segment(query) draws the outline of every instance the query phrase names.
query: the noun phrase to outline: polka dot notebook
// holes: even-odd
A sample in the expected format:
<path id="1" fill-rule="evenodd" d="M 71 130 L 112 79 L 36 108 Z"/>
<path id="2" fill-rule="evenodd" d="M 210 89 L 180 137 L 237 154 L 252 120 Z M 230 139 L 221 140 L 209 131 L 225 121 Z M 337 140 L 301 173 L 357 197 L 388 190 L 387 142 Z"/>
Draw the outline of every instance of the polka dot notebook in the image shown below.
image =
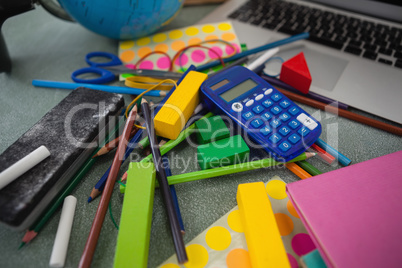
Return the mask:
<path id="1" fill-rule="evenodd" d="M 240 44 L 238 39 L 230 22 L 222 22 L 220 23 L 197 25 L 159 33 L 135 40 L 124 41 L 120 42 L 118 54 L 120 58 L 127 67 L 132 67 L 143 57 L 149 53 L 156 51 L 163 52 L 172 57 L 180 50 L 187 46 L 196 44 L 205 41 L 216 39 L 220 39 L 225 41 L 233 46 L 220 42 L 211 42 L 202 45 L 211 48 L 210 50 L 195 47 L 190 49 L 174 62 L 175 70 L 179 70 L 181 65 L 186 69 L 192 64 L 196 65 L 201 65 L 211 60 L 217 59 L 218 55 L 222 58 L 233 53 L 235 48 L 237 52 L 240 52 Z M 143 69 L 168 70 L 170 65 L 170 60 L 165 54 L 153 54 L 142 61 L 136 68 Z"/>
<path id="2" fill-rule="evenodd" d="M 182 267 L 191 268 L 199 268 L 206 267 L 221 268 L 225 267 L 232 268 L 251 268 L 251 264 L 240 218 L 238 207 L 236 206 L 186 245 L 189 262 L 184 265 L 178 265 L 176 255 L 171 256 L 168 260 L 161 264 L 160 268 L 178 268 Z M 286 251 L 292 268 L 300 267 L 299 260 L 301 255 L 305 255 L 316 248 L 312 241 L 288 197 L 286 191 L 286 184 L 279 176 L 275 176 L 266 183 L 266 190 L 271 203 Z"/>

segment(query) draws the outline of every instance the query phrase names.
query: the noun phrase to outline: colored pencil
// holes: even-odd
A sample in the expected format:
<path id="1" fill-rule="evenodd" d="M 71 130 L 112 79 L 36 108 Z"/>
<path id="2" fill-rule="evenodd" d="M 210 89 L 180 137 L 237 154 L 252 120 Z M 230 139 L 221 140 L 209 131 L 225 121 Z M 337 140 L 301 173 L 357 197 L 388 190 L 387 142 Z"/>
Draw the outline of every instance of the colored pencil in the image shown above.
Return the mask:
<path id="1" fill-rule="evenodd" d="M 118 136 L 118 137 L 108 143 L 99 150 L 93 157 L 94 158 L 105 154 L 116 148 L 117 148 L 118 145 L 121 138 L 121 136 Z M 130 139 L 137 133 L 138 129 L 139 128 L 134 127 L 131 132 L 129 137 Z"/>
<path id="2" fill-rule="evenodd" d="M 160 151 L 162 155 L 163 155 L 168 152 L 176 146 L 193 133 L 194 133 L 196 125 L 193 123 L 181 132 L 180 133 L 178 137 L 174 140 L 170 140 L 160 148 Z M 206 118 L 213 116 L 213 114 L 212 113 L 208 113 L 198 120 L 202 120 Z M 141 160 L 142 161 L 151 161 L 152 157 L 152 155 L 148 155 L 148 156 Z"/>
<path id="3" fill-rule="evenodd" d="M 295 163 L 286 163 L 285 166 L 293 173 L 301 179 L 306 179 L 312 177 L 311 175 Z"/>
<path id="4" fill-rule="evenodd" d="M 262 74 L 261 76 L 264 80 L 273 85 L 300 95 L 302 95 L 315 100 L 328 104 L 330 104 L 336 107 L 337 106 L 338 108 L 347 110 L 349 106 L 345 104 L 340 102 L 318 94 L 313 92 L 310 92 L 306 94 L 304 94 L 299 91 L 293 87 L 274 77 L 272 77 Z"/>
<path id="5" fill-rule="evenodd" d="M 46 211 L 39 219 L 38 221 L 33 224 L 25 234 L 19 247 L 20 249 L 27 243 L 28 243 L 36 237 L 40 231 L 64 201 L 65 197 L 71 194 L 71 193 L 75 188 L 81 180 L 91 168 L 96 161 L 97 160 L 93 158 L 89 158 L 75 175 L 69 184 L 52 203 L 52 204 Z M 119 131 L 120 125 L 123 121 L 121 120 L 119 124 L 108 134 L 104 142 L 101 143 L 95 151 L 96 152 L 101 148 Z"/>
<path id="6" fill-rule="evenodd" d="M 305 160 L 304 160 L 296 162 L 297 166 L 298 165 L 311 175 L 314 176 L 322 174 L 324 172 L 322 172 L 314 166 Z"/>
<path id="7" fill-rule="evenodd" d="M 402 136 L 402 128 L 370 118 L 346 110 L 340 109 L 336 107 L 314 100 L 308 98 L 304 96 L 300 95 L 278 88 L 278 90 L 290 99 L 294 101 L 302 103 L 336 115 L 370 126 L 376 128 L 380 129 L 399 136 Z"/>
<path id="8" fill-rule="evenodd" d="M 330 154 L 316 144 L 314 144 L 310 147 L 313 151 L 317 152 L 320 157 L 329 164 L 331 164 L 335 161 L 335 157 Z"/>
<path id="9" fill-rule="evenodd" d="M 128 87 L 112 86 L 93 84 L 81 83 L 63 82 L 43 80 L 33 80 L 32 85 L 40 87 L 54 88 L 65 89 L 75 89 L 79 87 L 84 87 L 96 90 L 99 90 L 107 92 L 123 94 L 139 95 L 145 91 L 145 89 L 132 88 Z M 157 97 L 166 96 L 167 93 L 164 91 L 156 90 L 152 90 L 144 94 L 147 96 L 155 96 Z"/>
<path id="10" fill-rule="evenodd" d="M 280 40 L 267 44 L 257 47 L 253 49 L 247 50 L 243 52 L 235 54 L 235 55 L 228 58 L 224 58 L 223 60 L 226 64 L 226 62 L 234 61 L 243 57 L 247 56 L 267 50 L 273 48 L 293 42 L 304 39 L 306 39 L 310 36 L 308 32 L 304 32 L 304 33 L 297 34 L 287 38 Z M 197 67 L 196 70 L 199 71 L 207 70 L 208 69 L 221 64 L 220 60 L 216 60 Z"/>
<path id="11" fill-rule="evenodd" d="M 168 181 L 170 185 L 204 179 L 216 177 L 231 174 L 263 168 L 285 164 L 284 163 L 278 162 L 271 158 L 266 159 L 258 160 L 250 162 L 243 163 L 216 168 L 198 171 L 176 175 L 168 177 Z M 315 153 L 310 152 L 306 152 L 293 159 L 286 163 L 295 162 L 308 159 L 316 155 Z"/>
<path id="12" fill-rule="evenodd" d="M 95 198 L 101 194 L 106 184 L 111 168 L 111 165 L 106 172 L 105 172 L 101 178 L 96 184 L 92 190 L 88 199 L 88 203 L 89 203 L 95 199 Z M 132 139 L 129 142 L 126 149 L 122 162 L 124 162 L 129 156 L 134 149 L 136 144 L 140 138 L 144 130 L 140 129 L 139 129 Z"/>
<path id="13" fill-rule="evenodd" d="M 96 247 L 106 213 L 113 189 L 123 158 L 123 157 L 131 130 L 133 127 L 137 111 L 137 106 L 134 106 L 129 115 L 126 121 L 126 124 L 122 135 L 123 137 L 122 142 L 120 142 L 115 155 L 107 181 L 105 187 L 104 192 L 102 196 L 92 224 L 90 232 L 78 267 L 90 267 Z"/>
<path id="14" fill-rule="evenodd" d="M 177 214 L 182 234 L 185 234 L 184 224 L 182 218 L 180 209 L 179 205 L 176 191 L 174 185 L 170 185 L 170 190 L 173 198 L 174 204 Z M 165 169 L 165 172 L 167 177 L 172 175 L 169 163 L 169 160 L 167 156 L 165 155 L 163 156 L 162 157 L 163 165 Z"/>
<path id="15" fill-rule="evenodd" d="M 188 182 L 204 179 L 212 178 L 220 176 L 248 171 L 285 164 L 281 162 L 278 162 L 271 158 L 266 158 L 266 159 L 226 166 L 210 169 L 203 170 L 181 174 L 178 175 L 168 176 L 168 181 L 169 185 L 171 185 Z M 310 152 L 306 152 L 285 163 L 296 162 L 308 159 L 315 156 L 317 153 Z M 124 187 L 120 188 L 120 189 L 123 194 L 125 190 Z M 158 184 L 156 181 L 156 187 Z"/>
<path id="16" fill-rule="evenodd" d="M 177 213 L 174 207 L 174 204 L 167 180 L 167 177 L 163 165 L 161 157 L 161 153 L 159 149 L 156 136 L 151 114 L 147 101 L 143 97 L 141 106 L 144 114 L 146 128 L 148 135 L 152 152 L 152 156 L 156 171 L 157 179 L 159 183 L 161 189 L 162 197 L 164 201 L 170 225 L 172 235 L 177 258 L 180 264 L 186 263 L 188 259 L 183 238 L 181 234 L 180 226 Z"/>
<path id="17" fill-rule="evenodd" d="M 333 156 L 334 156 L 341 165 L 346 166 L 350 165 L 351 161 L 350 159 L 345 156 L 329 145 L 319 138 L 318 138 L 316 142 L 315 143 Z"/>

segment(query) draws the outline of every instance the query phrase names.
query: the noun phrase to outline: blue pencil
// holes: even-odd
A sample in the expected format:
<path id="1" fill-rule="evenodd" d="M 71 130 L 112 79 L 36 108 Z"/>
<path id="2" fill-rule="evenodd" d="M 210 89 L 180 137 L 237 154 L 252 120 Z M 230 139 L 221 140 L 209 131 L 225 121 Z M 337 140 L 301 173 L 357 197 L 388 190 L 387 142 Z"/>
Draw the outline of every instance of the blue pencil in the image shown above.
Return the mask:
<path id="1" fill-rule="evenodd" d="M 111 168 L 110 166 L 108 169 L 101 178 L 96 184 L 92 190 L 89 198 L 88 199 L 88 203 L 90 202 L 99 195 L 100 195 L 104 188 Z M 128 158 L 133 150 L 140 139 L 143 132 L 143 129 L 139 129 L 137 132 L 130 141 L 126 149 L 122 163 Z"/>
<path id="2" fill-rule="evenodd" d="M 170 185 L 170 189 L 172 196 L 175 209 L 177 213 L 178 218 L 180 227 L 182 234 L 186 233 L 185 232 L 184 226 L 180 210 L 178 202 L 178 200 L 174 185 Z M 168 177 L 172 175 L 171 170 L 169 165 L 169 161 L 167 156 L 165 155 L 163 156 L 162 157 L 163 164 L 165 171 L 167 177 Z"/>
<path id="3" fill-rule="evenodd" d="M 97 90 L 114 93 L 123 94 L 139 95 L 145 91 L 145 89 L 133 88 L 128 87 L 112 86 L 93 84 L 81 83 L 63 82 L 43 80 L 33 80 L 32 85 L 40 87 L 56 88 L 63 89 L 75 89 L 78 87 L 84 87 L 92 89 Z M 165 91 L 155 90 L 151 90 L 144 95 L 147 96 L 155 96 L 157 97 L 166 96 L 167 93 Z"/>
<path id="4" fill-rule="evenodd" d="M 344 166 L 348 166 L 351 162 L 351 160 L 342 154 L 319 138 L 318 138 L 316 142 L 315 143 L 330 154 L 335 157 L 340 164 Z"/>
<path id="5" fill-rule="evenodd" d="M 304 32 L 304 33 L 297 34 L 287 38 L 270 43 L 242 52 L 234 55 L 234 56 L 227 58 L 222 59 L 225 63 L 231 61 L 237 60 L 237 59 L 257 53 L 273 48 L 293 42 L 304 39 L 306 39 L 310 36 L 308 32 Z M 216 60 L 197 67 L 196 70 L 199 71 L 207 70 L 208 69 L 221 64 L 220 60 Z"/>

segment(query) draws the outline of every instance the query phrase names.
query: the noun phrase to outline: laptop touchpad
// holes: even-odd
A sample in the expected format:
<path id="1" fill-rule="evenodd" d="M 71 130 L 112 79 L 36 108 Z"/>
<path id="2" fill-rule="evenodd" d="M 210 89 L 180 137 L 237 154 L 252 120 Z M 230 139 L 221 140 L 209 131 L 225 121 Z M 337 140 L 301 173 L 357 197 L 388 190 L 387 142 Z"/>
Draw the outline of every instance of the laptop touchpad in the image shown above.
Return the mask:
<path id="1" fill-rule="evenodd" d="M 331 55 L 322 53 L 308 48 L 303 45 L 297 45 L 281 49 L 277 56 L 281 57 L 285 61 L 291 58 L 299 53 L 303 51 L 309 68 L 312 79 L 312 86 L 325 90 L 332 91 L 348 63 L 348 61 Z M 278 66 L 277 61 L 273 61 L 266 64 L 266 70 L 269 74 L 280 73 L 280 66 Z"/>

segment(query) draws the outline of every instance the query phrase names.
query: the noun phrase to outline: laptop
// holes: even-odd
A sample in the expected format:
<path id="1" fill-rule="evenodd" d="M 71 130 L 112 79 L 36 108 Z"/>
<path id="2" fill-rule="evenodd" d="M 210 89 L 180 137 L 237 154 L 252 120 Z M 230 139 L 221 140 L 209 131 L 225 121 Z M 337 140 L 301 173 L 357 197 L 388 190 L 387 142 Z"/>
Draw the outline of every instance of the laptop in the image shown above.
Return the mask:
<path id="1" fill-rule="evenodd" d="M 290 0 L 228 0 L 199 22 L 208 23 L 225 21 L 230 20 L 240 41 L 246 44 L 249 49 L 271 42 L 285 38 L 291 35 L 306 31 L 310 32 L 310 38 L 280 47 L 280 51 L 277 55 L 286 61 L 303 50 L 312 78 L 311 91 L 341 102 L 353 107 L 397 123 L 402 124 L 402 2 L 395 0 L 374 1 L 370 0 L 318 0 L 312 1 Z M 272 71 L 269 62 L 266 68 L 267 73 L 281 70 L 273 64 Z"/>

